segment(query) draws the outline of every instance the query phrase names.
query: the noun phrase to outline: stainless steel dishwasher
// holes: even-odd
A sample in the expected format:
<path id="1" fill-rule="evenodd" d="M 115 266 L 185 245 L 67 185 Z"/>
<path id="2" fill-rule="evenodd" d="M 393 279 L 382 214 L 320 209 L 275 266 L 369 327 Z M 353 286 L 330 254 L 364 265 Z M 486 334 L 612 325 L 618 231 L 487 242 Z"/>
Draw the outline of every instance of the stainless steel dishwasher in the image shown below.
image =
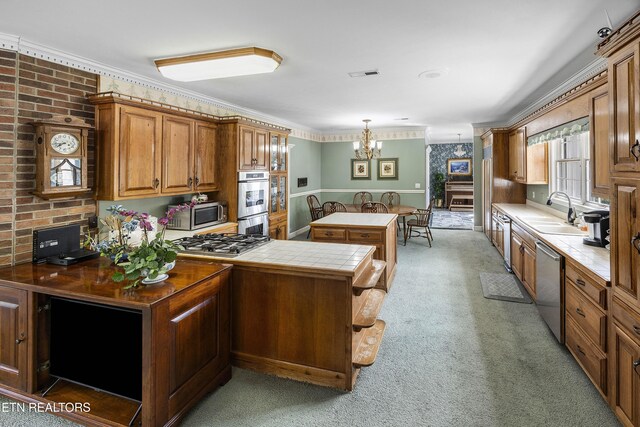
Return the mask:
<path id="1" fill-rule="evenodd" d="M 540 314 L 560 343 L 564 343 L 564 315 L 561 304 L 564 298 L 564 290 L 562 277 L 564 266 L 564 258 L 541 241 L 536 241 L 536 304 Z"/>

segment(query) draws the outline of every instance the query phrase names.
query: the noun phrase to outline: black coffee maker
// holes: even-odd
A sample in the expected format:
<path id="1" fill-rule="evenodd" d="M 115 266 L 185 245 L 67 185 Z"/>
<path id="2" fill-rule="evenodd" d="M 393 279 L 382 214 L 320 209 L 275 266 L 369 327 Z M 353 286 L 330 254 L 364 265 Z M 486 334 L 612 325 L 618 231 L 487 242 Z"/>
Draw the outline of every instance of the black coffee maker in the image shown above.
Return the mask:
<path id="1" fill-rule="evenodd" d="M 609 229 L 609 210 L 597 210 L 583 213 L 583 219 L 588 228 L 589 236 L 583 239 L 583 243 L 587 245 L 594 246 L 605 247 L 607 243 L 606 239 Z"/>

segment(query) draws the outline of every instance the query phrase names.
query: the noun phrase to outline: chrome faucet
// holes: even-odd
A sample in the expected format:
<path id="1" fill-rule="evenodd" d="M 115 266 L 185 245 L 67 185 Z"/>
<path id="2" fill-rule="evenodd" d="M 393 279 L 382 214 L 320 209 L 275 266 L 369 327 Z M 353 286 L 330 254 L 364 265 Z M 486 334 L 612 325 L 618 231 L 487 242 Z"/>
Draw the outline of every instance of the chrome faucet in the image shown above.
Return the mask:
<path id="1" fill-rule="evenodd" d="M 567 216 L 567 222 L 573 226 L 576 219 L 576 215 L 575 211 L 572 206 L 572 203 L 570 198 L 566 193 L 558 191 L 555 191 L 550 194 L 546 203 L 548 206 L 552 205 L 552 197 L 556 194 L 563 195 L 567 198 L 569 206 Z"/>

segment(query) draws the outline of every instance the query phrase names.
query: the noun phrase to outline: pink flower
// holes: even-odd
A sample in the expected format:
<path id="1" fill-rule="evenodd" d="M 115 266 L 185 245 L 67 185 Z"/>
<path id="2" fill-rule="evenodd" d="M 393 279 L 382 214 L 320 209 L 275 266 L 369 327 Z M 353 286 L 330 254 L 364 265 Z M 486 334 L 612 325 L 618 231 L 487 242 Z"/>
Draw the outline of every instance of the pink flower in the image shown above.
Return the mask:
<path id="1" fill-rule="evenodd" d="M 166 226 L 168 224 L 169 220 L 169 218 L 165 217 L 158 219 L 158 224 L 163 225 L 161 226 Z"/>

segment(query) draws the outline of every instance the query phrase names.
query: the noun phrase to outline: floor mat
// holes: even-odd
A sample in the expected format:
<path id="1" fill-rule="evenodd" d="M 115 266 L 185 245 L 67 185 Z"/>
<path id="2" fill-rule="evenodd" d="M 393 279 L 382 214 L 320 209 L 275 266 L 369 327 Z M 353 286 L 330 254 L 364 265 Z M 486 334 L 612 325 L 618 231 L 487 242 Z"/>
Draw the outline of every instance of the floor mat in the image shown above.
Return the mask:
<path id="1" fill-rule="evenodd" d="M 491 273 L 481 272 L 480 276 L 484 297 L 490 299 L 494 299 L 529 304 L 533 302 L 527 293 L 517 281 L 513 274 L 501 273 Z"/>
<path id="2" fill-rule="evenodd" d="M 473 218 L 474 214 L 473 212 L 451 211 L 443 209 L 434 209 L 432 213 L 430 227 L 436 229 L 473 229 Z"/>

